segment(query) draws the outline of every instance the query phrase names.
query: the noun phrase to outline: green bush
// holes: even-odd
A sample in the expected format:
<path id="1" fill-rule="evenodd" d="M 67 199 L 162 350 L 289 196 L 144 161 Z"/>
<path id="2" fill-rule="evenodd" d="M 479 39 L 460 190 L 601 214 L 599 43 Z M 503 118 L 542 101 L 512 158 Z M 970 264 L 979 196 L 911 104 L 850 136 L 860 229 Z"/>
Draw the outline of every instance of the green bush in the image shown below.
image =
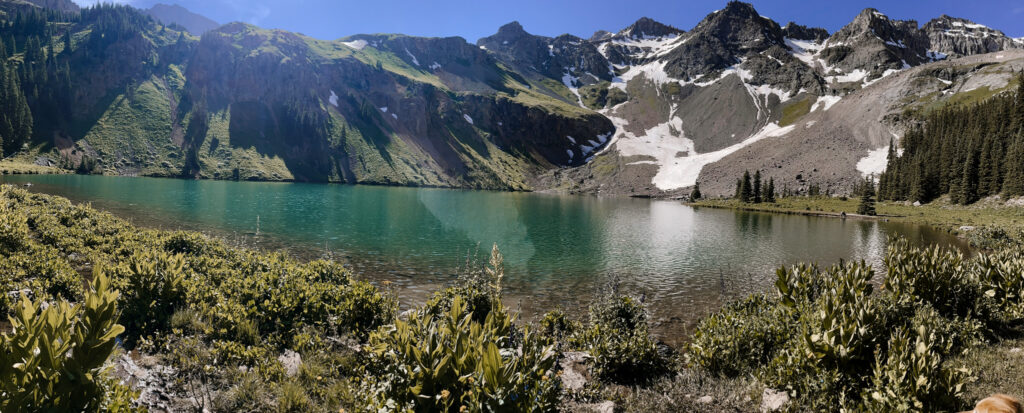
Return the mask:
<path id="1" fill-rule="evenodd" d="M 950 352 L 950 343 L 940 344 L 943 340 L 927 326 L 923 325 L 917 327 L 913 333 L 900 329 L 891 336 L 886 357 L 878 356 L 875 362 L 870 386 L 863 397 L 868 410 L 880 412 L 919 412 L 956 411 L 966 406 L 963 397 L 964 387 L 969 377 L 969 372 L 965 370 L 947 368 L 943 366 L 943 354 Z"/>
<path id="2" fill-rule="evenodd" d="M 572 339 L 580 347 L 588 351 L 593 358 L 592 373 L 600 380 L 617 383 L 628 384 L 645 383 L 667 374 L 671 369 L 670 363 L 658 350 L 657 345 L 650 336 L 647 324 L 647 312 L 639 301 L 629 296 L 624 296 L 611 292 L 591 306 L 589 325 Z"/>
<path id="3" fill-rule="evenodd" d="M 1002 313 L 1002 318 L 1010 320 L 1024 318 L 1024 253 L 1019 248 L 1015 248 L 991 254 L 981 254 L 975 261 L 975 270 L 985 296 L 991 299 Z"/>
<path id="4" fill-rule="evenodd" d="M 537 411 L 557 411 L 560 388 L 554 371 L 557 355 L 553 346 L 528 331 L 521 340 L 515 340 L 513 320 L 497 300 L 483 322 L 476 322 L 463 297 L 455 296 L 446 314 L 438 316 L 424 310 L 418 311 L 406 321 L 399 320 L 371 335 L 367 348 L 371 361 L 364 388 L 366 411 L 444 411 L 457 412 L 465 409 L 501 412 Z"/>
<path id="5" fill-rule="evenodd" d="M 745 300 L 730 304 L 715 314 L 701 321 L 698 325 L 687 348 L 687 356 L 689 364 L 700 367 L 710 372 L 730 377 L 752 373 L 772 360 L 777 351 L 788 341 L 792 330 L 795 326 L 794 311 L 764 294 L 755 294 Z"/>
<path id="6" fill-rule="evenodd" d="M 21 251 L 26 248 L 29 242 L 29 231 L 26 218 L 20 213 L 12 208 L 5 202 L 0 202 L 0 254 L 10 254 Z"/>
<path id="7" fill-rule="evenodd" d="M 184 260 L 181 255 L 171 255 L 162 251 L 144 250 L 132 256 L 124 264 L 113 267 L 110 271 L 126 293 L 122 297 L 123 314 L 122 319 L 129 333 L 129 342 L 133 344 L 135 339 L 148 336 L 157 332 L 166 331 L 170 326 L 171 317 L 185 302 L 185 281 Z"/>
<path id="8" fill-rule="evenodd" d="M 935 308 L 941 314 L 946 317 L 964 317 L 973 316 L 987 319 L 988 314 L 976 314 L 985 307 L 978 305 L 982 294 L 981 285 L 971 272 L 962 254 L 958 252 L 947 251 L 937 246 L 922 249 L 910 247 L 905 239 L 898 239 L 888 250 L 884 261 L 888 270 L 883 286 L 899 301 L 925 304 Z"/>
<path id="9" fill-rule="evenodd" d="M 103 365 L 114 349 L 116 336 L 124 331 L 124 327 L 117 324 L 117 292 L 112 290 L 108 278 L 98 272 L 83 303 L 73 306 L 65 301 L 56 302 L 43 309 L 41 300 L 35 304 L 23 298 L 15 314 L 11 319 L 13 333 L 0 335 L 0 411 L 132 411 L 130 400 L 132 395 L 124 388 L 107 379 Z"/>

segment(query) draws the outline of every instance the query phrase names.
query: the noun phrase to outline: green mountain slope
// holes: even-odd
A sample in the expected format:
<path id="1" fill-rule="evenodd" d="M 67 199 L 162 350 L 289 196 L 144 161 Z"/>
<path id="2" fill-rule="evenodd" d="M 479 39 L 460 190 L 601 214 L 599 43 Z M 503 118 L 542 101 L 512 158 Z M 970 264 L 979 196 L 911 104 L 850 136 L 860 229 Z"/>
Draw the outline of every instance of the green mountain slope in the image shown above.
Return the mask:
<path id="1" fill-rule="evenodd" d="M 57 88 L 49 78 L 40 88 L 67 91 L 67 97 L 30 101 L 34 114 L 40 113 L 33 143 L 18 156 L 35 157 L 40 153 L 49 163 L 107 174 L 194 177 L 198 178 L 313 181 L 506 189 L 532 189 L 531 177 L 551 168 L 582 163 L 582 157 L 571 154 L 568 136 L 597 137 L 615 128 L 602 116 L 563 101 L 505 67 L 481 49 L 458 38 L 419 38 L 395 35 L 361 35 L 335 41 L 322 41 L 297 34 L 236 23 L 223 26 L 199 39 L 160 24 L 136 10 L 116 5 L 85 9 L 80 15 L 39 15 L 40 25 L 33 33 L 9 33 L 40 39 L 43 67 L 68 67 L 69 86 Z"/>

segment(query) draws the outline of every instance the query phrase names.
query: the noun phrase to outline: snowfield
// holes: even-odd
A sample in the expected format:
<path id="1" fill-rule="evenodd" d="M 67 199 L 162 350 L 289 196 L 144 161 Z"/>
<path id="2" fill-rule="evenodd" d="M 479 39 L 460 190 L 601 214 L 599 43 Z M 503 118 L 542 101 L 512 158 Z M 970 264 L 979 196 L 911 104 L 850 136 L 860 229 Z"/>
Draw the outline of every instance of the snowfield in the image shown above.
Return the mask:
<path id="1" fill-rule="evenodd" d="M 856 168 L 865 177 L 872 175 L 877 179 L 878 175 L 879 175 L 886 170 L 889 146 L 885 146 L 874 150 L 870 150 L 867 155 L 858 162 Z"/>
<path id="2" fill-rule="evenodd" d="M 348 42 L 341 42 L 346 46 L 347 46 L 356 50 L 361 50 L 367 46 L 368 45 L 367 41 L 361 39 Z"/>
<path id="3" fill-rule="evenodd" d="M 336 107 L 338 107 L 338 102 L 339 96 L 334 92 L 336 91 L 330 90 L 330 94 L 329 101 L 330 104 Z"/>

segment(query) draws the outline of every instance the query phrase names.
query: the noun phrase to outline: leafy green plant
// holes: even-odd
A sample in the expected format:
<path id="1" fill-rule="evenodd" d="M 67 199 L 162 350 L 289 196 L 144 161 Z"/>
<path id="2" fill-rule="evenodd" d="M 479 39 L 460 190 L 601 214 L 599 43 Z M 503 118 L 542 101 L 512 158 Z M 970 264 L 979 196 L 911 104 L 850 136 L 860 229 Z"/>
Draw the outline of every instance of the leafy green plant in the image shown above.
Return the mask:
<path id="1" fill-rule="evenodd" d="M 977 314 L 977 305 L 982 293 L 978 280 L 969 270 L 962 253 L 944 250 L 938 246 L 922 249 L 910 247 L 905 239 L 898 239 L 893 242 L 885 257 L 885 264 L 888 269 L 883 288 L 891 292 L 898 301 L 923 303 L 933 307 L 946 317 L 985 316 Z"/>
<path id="2" fill-rule="evenodd" d="M 446 314 L 436 316 L 427 311 L 418 311 L 406 321 L 399 320 L 373 334 L 367 347 L 372 363 L 366 384 L 367 410 L 446 411 L 461 411 L 466 408 L 500 412 L 535 411 L 556 411 L 560 390 L 554 370 L 557 355 L 553 347 L 528 331 L 520 343 L 513 342 L 513 319 L 497 301 L 482 323 L 475 321 L 463 297 L 455 296 Z"/>
<path id="3" fill-rule="evenodd" d="M 701 321 L 698 325 L 687 348 L 687 357 L 689 364 L 700 367 L 712 373 L 733 377 L 753 372 L 770 362 L 776 353 L 790 338 L 791 331 L 795 326 L 795 312 L 764 294 L 756 294 L 742 301 L 730 304 L 720 311 Z"/>
<path id="4" fill-rule="evenodd" d="M 617 294 L 613 288 L 607 295 L 591 306 L 589 323 L 587 327 L 575 335 L 572 339 L 580 347 L 589 352 L 593 358 L 592 373 L 598 378 L 605 381 L 628 384 L 643 383 L 657 378 L 671 371 L 670 363 L 659 351 L 648 330 L 646 310 L 640 302 L 633 297 Z"/>
<path id="5" fill-rule="evenodd" d="M 870 387 L 864 397 L 868 410 L 882 412 L 915 412 L 956 411 L 964 408 L 966 404 L 962 397 L 965 385 L 969 377 L 969 371 L 962 369 L 952 369 L 943 366 L 943 354 L 948 353 L 950 344 L 940 344 L 942 340 L 928 326 L 920 325 L 912 332 L 900 330 L 893 334 L 889 341 L 887 357 L 876 356 Z"/>
<path id="6" fill-rule="evenodd" d="M 132 338 L 144 337 L 158 331 L 164 331 L 169 328 L 171 317 L 178 308 L 184 305 L 186 274 L 184 270 L 184 258 L 180 255 L 172 255 L 161 251 L 145 250 L 131 256 L 123 265 L 115 267 L 110 271 L 122 282 L 125 293 L 122 300 L 124 311 L 122 319 Z"/>
<path id="7" fill-rule="evenodd" d="M 107 381 L 106 372 L 102 367 L 114 349 L 116 336 L 123 332 L 125 328 L 117 323 L 117 292 L 112 290 L 109 280 L 104 274 L 97 272 L 83 303 L 74 306 L 62 300 L 42 309 L 42 301 L 33 303 L 23 298 L 12 320 L 13 334 L 0 334 L 0 411 L 132 411 L 131 405 L 123 400 L 131 396 L 129 392 Z M 113 391 L 108 394 L 107 387 L 112 387 Z"/>
<path id="8" fill-rule="evenodd" d="M 1024 253 L 1019 249 L 1010 249 L 992 254 L 980 254 L 975 261 L 975 270 L 985 296 L 993 300 L 1006 319 L 1019 319 L 1024 318 Z"/>

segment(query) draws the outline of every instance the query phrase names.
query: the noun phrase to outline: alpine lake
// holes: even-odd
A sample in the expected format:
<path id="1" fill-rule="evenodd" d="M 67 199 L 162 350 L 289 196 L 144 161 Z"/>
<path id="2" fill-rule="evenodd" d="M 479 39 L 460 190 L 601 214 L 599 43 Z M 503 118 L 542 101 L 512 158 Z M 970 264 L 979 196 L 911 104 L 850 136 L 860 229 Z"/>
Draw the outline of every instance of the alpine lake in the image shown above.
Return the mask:
<path id="1" fill-rule="evenodd" d="M 356 276 L 395 290 L 405 309 L 424 302 L 432 292 L 455 282 L 468 261 L 487 262 L 492 245 L 497 244 L 505 259 L 504 302 L 527 320 L 536 320 L 549 310 L 560 308 L 572 317 L 585 318 L 590 302 L 612 287 L 644 299 L 649 307 L 654 334 L 669 344 L 680 344 L 700 319 L 728 302 L 772 287 L 778 266 L 812 261 L 824 266 L 844 260 L 864 260 L 876 267 L 876 280 L 883 276 L 882 259 L 891 236 L 902 236 L 915 245 L 938 245 L 966 250 L 964 242 L 947 233 L 923 226 L 893 222 L 761 213 L 690 207 L 678 201 L 547 194 L 351 185 L 219 181 L 70 175 L 0 175 L 0 182 L 22 186 L 31 182 L 31 191 L 62 196 L 111 213 L 143 227 L 197 231 L 226 240 L 230 244 L 266 250 L 282 250 L 303 260 L 329 257 L 345 263 Z"/>

